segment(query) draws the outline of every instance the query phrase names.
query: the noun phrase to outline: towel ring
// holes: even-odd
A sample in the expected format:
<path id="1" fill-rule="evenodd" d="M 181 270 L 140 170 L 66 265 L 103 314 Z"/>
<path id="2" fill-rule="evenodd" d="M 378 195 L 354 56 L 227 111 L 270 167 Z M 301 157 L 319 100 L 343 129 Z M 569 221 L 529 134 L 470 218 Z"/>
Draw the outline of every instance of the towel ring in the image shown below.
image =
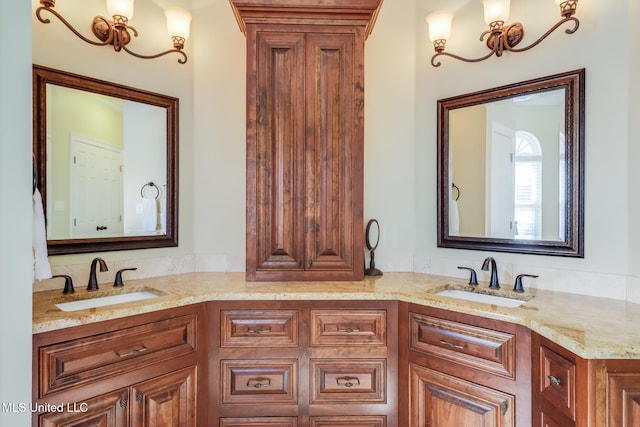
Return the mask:
<path id="1" fill-rule="evenodd" d="M 151 187 L 155 188 L 157 193 L 155 197 L 156 201 L 159 198 L 160 192 L 159 188 L 152 182 L 150 182 L 143 185 L 140 192 L 142 198 L 145 198 L 144 193 L 145 188 L 147 187 Z"/>
<path id="2" fill-rule="evenodd" d="M 455 189 L 457 192 L 457 194 L 455 198 L 455 201 L 458 201 L 460 197 L 461 193 L 459 187 L 454 184 L 456 183 L 452 183 L 452 189 Z"/>

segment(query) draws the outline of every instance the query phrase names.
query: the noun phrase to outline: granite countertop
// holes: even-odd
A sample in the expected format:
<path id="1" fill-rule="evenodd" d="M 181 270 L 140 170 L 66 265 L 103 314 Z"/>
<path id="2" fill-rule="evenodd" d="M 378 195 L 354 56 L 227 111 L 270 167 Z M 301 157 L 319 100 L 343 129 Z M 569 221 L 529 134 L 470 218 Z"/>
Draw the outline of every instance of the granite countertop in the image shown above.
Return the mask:
<path id="1" fill-rule="evenodd" d="M 501 295 L 514 298 L 532 298 L 519 307 L 511 308 L 435 295 L 437 291 L 447 288 L 466 288 L 466 280 L 414 273 L 386 273 L 383 277 L 354 282 L 246 282 L 244 273 L 190 273 L 126 281 L 125 288 L 113 288 L 110 283 L 102 284 L 100 290 L 91 292 L 93 297 L 142 290 L 151 290 L 162 295 L 152 299 L 70 312 L 59 310 L 55 304 L 84 298 L 89 292 L 83 289 L 64 296 L 59 289 L 33 293 L 33 334 L 37 333 L 201 302 L 216 300 L 397 300 L 521 324 L 561 345 L 579 356 L 589 359 L 640 359 L 640 305 L 624 301 L 533 289 L 527 289 L 524 294 L 513 293 L 507 285 L 499 291 Z M 489 286 L 482 282 L 479 286 L 483 292 Z"/>

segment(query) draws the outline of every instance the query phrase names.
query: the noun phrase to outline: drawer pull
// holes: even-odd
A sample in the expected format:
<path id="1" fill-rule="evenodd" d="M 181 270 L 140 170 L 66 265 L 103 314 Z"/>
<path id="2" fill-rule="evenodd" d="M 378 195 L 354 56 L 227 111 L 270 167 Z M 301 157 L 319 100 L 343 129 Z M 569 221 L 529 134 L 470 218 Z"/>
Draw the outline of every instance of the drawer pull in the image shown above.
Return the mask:
<path id="1" fill-rule="evenodd" d="M 461 345 L 449 342 L 444 340 L 440 340 L 440 343 L 451 348 L 457 349 L 461 350 L 466 348 L 466 345 Z"/>
<path id="2" fill-rule="evenodd" d="M 134 349 L 125 353 L 117 352 L 116 353 L 117 356 L 120 357 L 126 357 L 138 354 L 143 352 L 147 350 L 147 349 L 143 344 L 140 348 L 136 349 Z"/>
<path id="3" fill-rule="evenodd" d="M 509 407 L 508 405 L 508 401 L 503 401 L 500 405 L 500 409 L 503 417 L 504 416 L 505 416 L 507 412 Z"/>
<path id="4" fill-rule="evenodd" d="M 357 327 L 346 327 L 338 326 L 337 329 L 338 332 L 345 333 L 355 333 L 360 332 L 360 329 Z"/>
<path id="5" fill-rule="evenodd" d="M 360 380 L 356 377 L 341 377 L 336 379 L 337 383 L 339 386 L 343 386 L 349 388 L 351 387 L 360 385 Z"/>
<path id="6" fill-rule="evenodd" d="M 144 393 L 143 395 L 142 391 L 138 391 L 137 396 L 136 394 L 136 399 L 137 403 L 142 404 L 144 399 Z"/>
<path id="7" fill-rule="evenodd" d="M 125 408 L 127 407 L 127 397 L 123 397 L 119 402 L 120 407 L 124 409 Z"/>
<path id="8" fill-rule="evenodd" d="M 247 328 L 247 333 L 254 334 L 260 334 L 267 333 L 271 332 L 271 328 L 249 328 L 248 330 Z"/>
<path id="9" fill-rule="evenodd" d="M 558 386 L 561 384 L 561 380 L 558 378 L 552 375 L 548 375 L 548 378 L 552 385 L 557 386 Z"/>
<path id="10" fill-rule="evenodd" d="M 271 380 L 268 378 L 256 378 L 252 379 L 247 380 L 247 387 L 251 387 L 253 388 L 260 389 L 264 387 L 269 387 L 271 384 Z"/>

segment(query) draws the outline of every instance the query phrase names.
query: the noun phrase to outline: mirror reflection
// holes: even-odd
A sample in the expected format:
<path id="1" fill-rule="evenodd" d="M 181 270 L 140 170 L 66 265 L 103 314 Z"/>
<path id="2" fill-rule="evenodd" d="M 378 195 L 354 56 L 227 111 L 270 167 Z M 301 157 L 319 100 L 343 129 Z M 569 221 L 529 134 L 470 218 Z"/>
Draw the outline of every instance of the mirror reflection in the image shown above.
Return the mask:
<path id="1" fill-rule="evenodd" d="M 34 153 L 39 174 L 38 187 L 43 194 L 47 223 L 49 254 L 171 246 L 177 246 L 176 199 L 177 172 L 175 164 L 177 153 L 177 99 L 42 67 L 34 66 L 34 106 L 35 110 Z"/>
<path id="2" fill-rule="evenodd" d="M 159 188 L 166 188 L 166 129 L 165 110 L 159 107 L 47 83 L 47 170 L 50 178 L 47 182 L 48 235 L 50 239 L 86 238 L 164 234 L 166 229 L 165 216 L 165 194 Z"/>
<path id="3" fill-rule="evenodd" d="M 564 133 L 565 89 L 549 91 L 520 96 L 452 110 L 449 114 L 449 177 L 452 183 L 451 187 L 450 233 L 464 236 L 542 240 L 564 240 L 566 191 L 564 187 L 565 169 L 564 165 L 565 143 Z"/>
<path id="4" fill-rule="evenodd" d="M 582 256 L 583 106 L 583 69 L 578 71 L 543 78 L 439 101 L 439 223 L 438 246 L 445 247 L 574 256 Z"/>

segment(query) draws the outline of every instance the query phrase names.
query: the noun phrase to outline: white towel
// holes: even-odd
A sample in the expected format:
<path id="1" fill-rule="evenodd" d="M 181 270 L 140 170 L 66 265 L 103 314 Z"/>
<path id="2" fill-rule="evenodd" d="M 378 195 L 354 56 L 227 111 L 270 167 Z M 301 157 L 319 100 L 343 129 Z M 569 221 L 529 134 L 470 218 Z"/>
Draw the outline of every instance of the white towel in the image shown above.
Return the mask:
<path id="1" fill-rule="evenodd" d="M 459 214 L 458 205 L 456 200 L 452 199 L 450 202 L 449 217 L 449 236 L 455 236 L 459 234 Z"/>
<path id="2" fill-rule="evenodd" d="M 142 225 L 143 231 L 156 231 L 157 225 L 157 204 L 155 198 L 142 198 Z"/>
<path id="3" fill-rule="evenodd" d="M 33 194 L 33 221 L 32 242 L 34 261 L 34 276 L 36 280 L 50 279 L 52 276 L 51 268 L 48 259 L 47 242 L 45 220 L 42 199 L 41 195 L 37 187 Z"/>

